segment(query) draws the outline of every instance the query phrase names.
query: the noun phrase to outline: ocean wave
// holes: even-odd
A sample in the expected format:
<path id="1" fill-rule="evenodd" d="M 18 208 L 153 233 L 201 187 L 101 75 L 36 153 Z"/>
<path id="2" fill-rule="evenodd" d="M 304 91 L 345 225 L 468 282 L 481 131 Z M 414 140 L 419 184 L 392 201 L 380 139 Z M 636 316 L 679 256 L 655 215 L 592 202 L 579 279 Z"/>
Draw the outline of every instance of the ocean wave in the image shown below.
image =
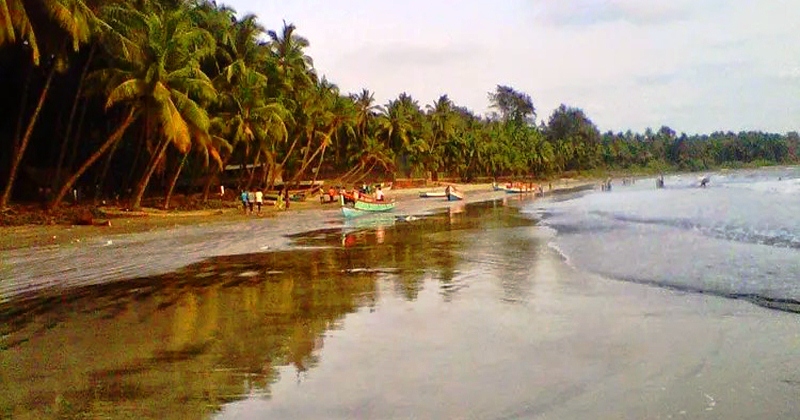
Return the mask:
<path id="1" fill-rule="evenodd" d="M 727 188 L 732 188 L 743 189 L 759 193 L 777 194 L 784 195 L 796 195 L 800 194 L 800 179 L 784 179 L 780 180 L 775 180 L 746 183 L 730 183 L 723 185 Z"/>
<path id="2" fill-rule="evenodd" d="M 800 231 L 787 227 L 772 228 L 721 223 L 710 225 L 695 220 L 679 218 L 650 218 L 616 213 L 594 212 L 592 213 L 603 216 L 619 222 L 665 226 L 698 233 L 711 237 L 739 242 L 789 248 L 800 249 Z M 560 231 L 568 232 L 575 229 L 568 226 L 561 226 Z M 604 229 L 594 226 L 590 229 L 585 229 L 582 231 L 599 231 Z M 559 225 L 555 225 L 557 231 Z"/>
<path id="3" fill-rule="evenodd" d="M 635 277 L 615 277 L 612 275 L 601 273 L 595 273 L 609 279 L 629 282 L 639 284 L 663 288 L 680 292 L 709 295 L 732 299 L 738 299 L 745 300 L 757 305 L 771 309 L 787 312 L 800 313 L 800 300 L 789 298 L 779 298 L 765 294 L 753 293 L 743 293 L 727 291 L 713 288 L 702 287 L 702 285 L 691 285 L 684 283 L 672 282 L 639 278 Z"/>

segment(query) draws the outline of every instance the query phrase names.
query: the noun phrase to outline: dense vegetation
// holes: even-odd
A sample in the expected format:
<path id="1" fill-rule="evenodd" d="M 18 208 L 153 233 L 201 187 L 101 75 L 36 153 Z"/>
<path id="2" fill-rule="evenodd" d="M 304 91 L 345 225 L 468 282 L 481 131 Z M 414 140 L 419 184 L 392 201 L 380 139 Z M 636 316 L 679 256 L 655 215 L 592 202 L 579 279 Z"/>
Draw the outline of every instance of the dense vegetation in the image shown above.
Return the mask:
<path id="1" fill-rule="evenodd" d="M 468 181 L 481 177 L 549 177 L 567 171 L 702 169 L 728 164 L 797 163 L 799 138 L 796 132 L 785 135 L 751 132 L 686 136 L 666 127 L 643 133 L 601 133 L 582 110 L 562 105 L 538 126 L 536 110 L 530 95 L 502 85 L 488 95 L 494 114 L 483 117 L 454 103 L 445 95 L 425 106 L 404 92 L 384 105 L 376 104 L 372 92 L 344 93 L 314 69 L 312 59 L 304 53 L 309 44 L 290 23 L 276 31 L 264 29 L 254 15 L 237 16 L 231 8 L 206 0 L 0 0 L 0 88 L 5 93 L 0 101 L 0 169 L 3 189 L 0 208 L 5 208 L 12 199 L 35 199 L 40 188 L 50 189 L 50 205 L 57 206 L 75 187 L 96 195 L 120 194 L 138 208 L 146 193 L 166 194 L 166 207 L 176 184 L 208 193 L 228 165 L 251 164 L 255 169 L 241 171 L 236 185 L 274 185 L 277 179 L 289 183 L 322 176 L 349 183 L 368 177 L 448 176 Z"/>

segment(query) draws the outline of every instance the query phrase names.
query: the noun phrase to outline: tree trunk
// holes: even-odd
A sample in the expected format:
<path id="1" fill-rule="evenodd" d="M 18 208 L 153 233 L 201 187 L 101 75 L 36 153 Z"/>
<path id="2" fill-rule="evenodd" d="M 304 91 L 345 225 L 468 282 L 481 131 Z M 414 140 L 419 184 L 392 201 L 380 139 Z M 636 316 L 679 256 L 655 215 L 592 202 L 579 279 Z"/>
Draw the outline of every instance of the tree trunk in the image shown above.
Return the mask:
<path id="1" fill-rule="evenodd" d="M 248 181 L 246 185 L 246 190 L 250 190 L 255 175 L 256 169 L 258 166 L 260 162 L 260 153 L 257 153 L 254 162 L 253 167 L 249 175 L 249 177 Z"/>
<path id="2" fill-rule="evenodd" d="M 60 183 L 62 169 L 68 146 L 75 115 L 77 110 L 87 72 L 96 50 L 96 43 L 92 43 L 89 55 L 82 71 L 77 89 L 70 112 L 68 121 L 57 162 L 55 177 L 53 179 L 53 188 L 57 187 Z"/>
<path id="3" fill-rule="evenodd" d="M 95 183 L 98 187 L 97 188 L 98 192 L 102 192 L 105 186 L 105 181 L 107 178 L 107 174 L 114 156 L 119 147 L 120 142 L 115 142 L 110 152 L 109 153 L 99 177 Z M 97 197 L 94 199 L 97 200 Z"/>
<path id="4" fill-rule="evenodd" d="M 326 148 L 326 145 L 324 145 L 320 156 L 319 162 L 314 173 L 314 175 L 312 181 L 312 185 L 316 182 L 319 174 L 319 170 L 324 160 L 324 156 Z"/>
<path id="5" fill-rule="evenodd" d="M 203 203 L 207 203 L 210 192 L 211 186 L 212 185 L 215 178 L 216 169 L 211 169 L 208 174 L 208 177 L 205 183 L 203 191 L 202 198 Z"/>
<path id="6" fill-rule="evenodd" d="M 126 118 L 120 126 L 109 136 L 108 140 L 87 159 L 84 163 L 64 184 L 59 191 L 54 200 L 50 203 L 50 208 L 56 207 L 60 204 L 64 197 L 83 173 L 113 145 L 119 141 L 126 130 L 134 120 L 135 114 L 133 110 L 130 110 Z"/>
<path id="7" fill-rule="evenodd" d="M 35 124 L 42 109 L 55 73 L 56 67 L 54 64 L 49 73 L 33 114 L 29 122 L 24 135 L 18 147 L 13 156 L 7 183 L 4 190 L 2 197 L 0 197 L 0 209 L 6 208 L 10 200 L 13 188 L 18 172 L 21 161 L 32 135 Z"/>
<path id="8" fill-rule="evenodd" d="M 74 167 L 77 156 L 78 150 L 80 143 L 80 138 L 82 131 L 88 106 L 89 100 L 87 99 L 83 101 L 83 103 L 78 120 L 78 124 L 76 128 L 73 133 L 73 138 L 71 141 L 72 145 L 72 149 L 70 153 L 69 159 L 64 167 L 67 172 L 68 172 Z"/>
<path id="9" fill-rule="evenodd" d="M 315 131 L 312 129 L 308 136 L 308 142 L 307 142 L 301 163 L 301 167 L 294 174 L 289 182 L 283 182 L 288 187 L 294 186 L 307 167 L 311 159 L 309 158 L 310 148 L 312 144 L 314 136 Z M 316 157 L 316 153 L 320 150 L 318 149 L 314 154 Z"/>
<path id="10" fill-rule="evenodd" d="M 27 74 L 24 82 L 20 104 L 20 110 L 16 126 L 13 142 L 12 155 L 15 155 L 18 149 L 20 144 L 26 108 L 27 106 L 28 93 L 33 72 L 33 68 L 29 66 L 29 70 Z"/>
<path id="11" fill-rule="evenodd" d="M 147 131 L 145 127 L 141 127 L 140 137 L 138 146 L 137 151 L 129 172 L 126 178 L 123 183 L 123 188 L 126 195 L 130 187 L 133 183 L 134 176 L 136 172 L 137 166 L 142 154 L 143 154 L 146 147 L 147 137 Z M 147 115 L 145 114 L 144 118 L 147 119 Z M 145 122 L 145 126 L 148 124 Z"/>
<path id="12" fill-rule="evenodd" d="M 291 181 L 293 184 L 299 181 L 299 179 L 304 173 L 307 168 L 320 152 L 324 152 L 326 145 L 324 142 L 309 158 L 308 154 L 311 144 L 311 140 L 310 138 L 304 157 L 303 162 L 300 169 L 296 172 Z"/>
<path id="13" fill-rule="evenodd" d="M 159 162 L 163 156 L 169 143 L 169 139 L 164 138 L 157 148 L 145 172 L 136 187 L 132 204 L 131 205 L 131 209 L 136 210 L 140 209 L 143 196 L 147 186 Z"/>
<path id="14" fill-rule="evenodd" d="M 362 174 L 353 181 L 353 183 L 358 183 L 366 177 L 374 168 L 377 164 L 377 162 L 374 162 L 370 168 L 368 169 Z"/>
<path id="15" fill-rule="evenodd" d="M 165 199 L 164 205 L 164 209 L 168 209 L 173 192 L 178 179 L 182 169 L 188 157 L 189 153 L 187 151 L 183 156 L 180 163 L 171 180 Z"/>

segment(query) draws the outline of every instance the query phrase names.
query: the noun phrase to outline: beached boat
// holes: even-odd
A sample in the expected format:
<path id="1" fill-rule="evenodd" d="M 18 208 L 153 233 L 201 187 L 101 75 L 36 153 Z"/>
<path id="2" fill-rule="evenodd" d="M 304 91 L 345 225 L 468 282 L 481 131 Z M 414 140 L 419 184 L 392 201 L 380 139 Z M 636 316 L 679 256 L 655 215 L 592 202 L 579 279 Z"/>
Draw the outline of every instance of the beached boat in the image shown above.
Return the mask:
<path id="1" fill-rule="evenodd" d="M 444 191 L 431 191 L 427 192 L 420 192 L 419 195 L 420 198 L 443 198 L 447 196 L 446 192 Z"/>
<path id="2" fill-rule="evenodd" d="M 513 186 L 509 187 L 505 188 L 506 193 L 513 194 L 519 194 L 532 193 L 536 191 L 536 190 L 537 189 L 526 186 Z"/>
<path id="3" fill-rule="evenodd" d="M 342 214 L 346 217 L 358 217 L 364 215 L 385 212 L 392 211 L 395 207 L 395 200 L 390 200 L 380 201 L 372 200 L 356 199 L 352 206 L 344 204 L 343 198 L 341 201 L 342 206 L 341 208 Z"/>
<path id="4" fill-rule="evenodd" d="M 447 191 L 447 200 L 450 201 L 456 201 L 463 200 L 464 196 L 462 192 L 452 188 Z"/>
<path id="5" fill-rule="evenodd" d="M 505 191 L 507 188 L 507 186 L 498 184 L 497 183 L 493 183 L 492 186 L 494 191 Z"/>

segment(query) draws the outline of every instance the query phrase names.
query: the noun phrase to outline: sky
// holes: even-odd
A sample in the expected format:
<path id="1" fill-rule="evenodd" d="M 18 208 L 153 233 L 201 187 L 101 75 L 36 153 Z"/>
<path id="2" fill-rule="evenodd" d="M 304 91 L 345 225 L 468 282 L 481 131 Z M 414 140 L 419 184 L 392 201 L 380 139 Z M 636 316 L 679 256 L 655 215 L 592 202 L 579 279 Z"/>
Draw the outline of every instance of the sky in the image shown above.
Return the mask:
<path id="1" fill-rule="evenodd" d="M 307 52 L 314 60 L 314 68 L 346 93 L 369 89 L 381 105 L 406 91 L 424 107 L 445 93 L 457 104 L 482 114 L 489 112 L 488 93 L 498 85 L 507 85 L 531 95 L 539 121 L 545 121 L 560 104 L 581 108 L 600 130 L 643 132 L 648 126 L 656 130 L 663 125 L 688 134 L 750 130 L 777 132 L 800 131 L 800 0 L 671 0 L 667 1 L 603 0 L 217 0 L 242 14 L 255 13 L 265 28 L 279 30 L 285 21 L 296 25 L 297 33 L 311 41 Z"/>

